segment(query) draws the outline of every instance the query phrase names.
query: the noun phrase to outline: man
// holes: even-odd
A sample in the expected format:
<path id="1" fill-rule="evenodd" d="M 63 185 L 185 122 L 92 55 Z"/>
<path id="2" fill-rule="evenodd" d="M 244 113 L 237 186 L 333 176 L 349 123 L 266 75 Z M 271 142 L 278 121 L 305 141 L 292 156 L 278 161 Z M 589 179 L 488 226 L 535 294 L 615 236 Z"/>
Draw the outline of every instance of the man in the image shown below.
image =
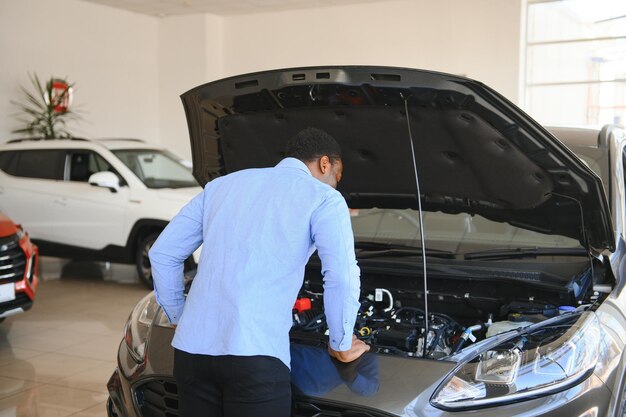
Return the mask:
<path id="1" fill-rule="evenodd" d="M 291 400 L 289 342 L 288 334 L 292 324 L 292 309 L 303 280 L 305 265 L 316 248 L 321 259 L 324 282 L 324 303 L 329 332 L 329 354 L 338 360 L 349 363 L 369 350 L 369 346 L 352 336 L 359 303 L 360 282 L 348 209 L 344 199 L 336 189 L 343 170 L 340 147 L 332 137 L 318 129 L 307 127 L 287 142 L 286 158 L 273 168 L 243 170 L 215 179 L 174 217 L 151 249 L 150 256 L 157 300 L 173 324 L 177 325 L 173 343 L 175 350 L 174 374 L 178 385 L 180 417 L 228 416 L 290 417 Z M 197 273 L 185 302 L 183 295 L 183 262 L 204 242 Z"/>

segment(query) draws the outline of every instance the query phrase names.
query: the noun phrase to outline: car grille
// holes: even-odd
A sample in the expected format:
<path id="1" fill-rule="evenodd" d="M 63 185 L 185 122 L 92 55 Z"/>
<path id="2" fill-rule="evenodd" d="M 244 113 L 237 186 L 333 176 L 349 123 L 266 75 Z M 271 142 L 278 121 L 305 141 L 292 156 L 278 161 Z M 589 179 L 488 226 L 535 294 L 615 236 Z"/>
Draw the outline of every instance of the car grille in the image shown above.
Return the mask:
<path id="1" fill-rule="evenodd" d="M 5 238 L 0 238 L 0 283 L 20 281 L 24 276 L 26 264 L 26 258 L 25 254 L 19 245 L 19 240 L 17 235 L 13 235 Z"/>
<path id="2" fill-rule="evenodd" d="M 138 386 L 135 390 L 135 400 L 142 417 L 178 417 L 178 399 L 177 386 L 173 378 L 164 378 L 151 380 Z"/>
<path id="3" fill-rule="evenodd" d="M 172 378 L 162 378 L 158 379 L 151 379 L 138 385 L 133 392 L 137 406 L 141 413 L 141 417 L 178 417 L 178 397 L 176 381 Z M 348 404 L 343 404 L 304 397 L 295 397 L 292 406 L 292 417 L 390 417 L 393 415 L 373 410 L 369 410 Z"/>
<path id="4" fill-rule="evenodd" d="M 24 309 L 25 311 L 31 308 L 33 303 L 31 299 L 23 292 L 18 292 L 14 300 L 3 303 L 0 303 L 0 314 L 10 310 L 20 307 Z"/>
<path id="5" fill-rule="evenodd" d="M 321 400 L 305 397 L 297 397 L 293 399 L 292 408 L 292 417 L 392 417 L 392 415 L 375 410 L 371 410 L 351 404 L 345 404 Z"/>

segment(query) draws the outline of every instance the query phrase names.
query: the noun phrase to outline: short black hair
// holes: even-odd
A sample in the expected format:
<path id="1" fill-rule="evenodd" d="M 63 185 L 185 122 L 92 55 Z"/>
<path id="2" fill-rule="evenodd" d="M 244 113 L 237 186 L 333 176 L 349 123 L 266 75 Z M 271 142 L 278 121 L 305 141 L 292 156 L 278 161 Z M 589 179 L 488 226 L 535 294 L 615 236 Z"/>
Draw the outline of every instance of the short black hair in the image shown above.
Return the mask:
<path id="1" fill-rule="evenodd" d="M 296 158 L 304 162 L 310 162 L 318 159 L 324 156 L 328 156 L 331 163 L 335 163 L 336 160 L 341 159 L 341 148 L 335 139 L 326 132 L 320 129 L 312 127 L 308 127 L 301 130 L 295 135 L 287 141 L 285 156 Z"/>

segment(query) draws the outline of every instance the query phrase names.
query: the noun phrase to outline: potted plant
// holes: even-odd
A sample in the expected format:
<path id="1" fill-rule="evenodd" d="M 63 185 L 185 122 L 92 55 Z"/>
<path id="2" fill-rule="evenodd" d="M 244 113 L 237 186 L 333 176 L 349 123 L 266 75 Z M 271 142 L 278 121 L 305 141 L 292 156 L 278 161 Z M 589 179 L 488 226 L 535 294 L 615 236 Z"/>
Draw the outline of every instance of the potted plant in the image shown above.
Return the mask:
<path id="1" fill-rule="evenodd" d="M 22 85 L 21 89 L 25 97 L 25 103 L 10 101 L 19 107 L 20 111 L 19 119 L 25 126 L 11 132 L 25 134 L 32 138 L 50 139 L 55 138 L 70 138 L 74 136 L 67 128 L 67 122 L 74 120 L 79 120 L 81 116 L 69 109 L 72 98 L 73 86 L 64 79 L 52 77 L 43 85 L 36 74 L 28 74 L 35 92 L 31 92 Z"/>

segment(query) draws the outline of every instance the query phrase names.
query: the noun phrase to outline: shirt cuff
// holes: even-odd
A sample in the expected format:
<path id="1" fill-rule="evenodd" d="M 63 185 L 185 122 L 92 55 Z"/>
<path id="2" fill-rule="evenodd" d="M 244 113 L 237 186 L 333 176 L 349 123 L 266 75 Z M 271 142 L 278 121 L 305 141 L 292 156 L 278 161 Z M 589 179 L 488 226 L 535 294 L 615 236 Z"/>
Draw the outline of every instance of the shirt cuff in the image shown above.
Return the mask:
<path id="1" fill-rule="evenodd" d="M 352 334 L 344 334 L 343 337 L 332 337 L 331 335 L 330 341 L 330 345 L 333 350 L 338 351 L 346 351 L 350 349 L 352 345 Z"/>
<path id="2" fill-rule="evenodd" d="M 164 307 L 163 309 L 171 324 L 173 324 L 177 325 L 181 315 L 182 315 L 183 310 L 183 306 L 179 306 L 181 307 L 170 307 L 166 309 Z"/>

